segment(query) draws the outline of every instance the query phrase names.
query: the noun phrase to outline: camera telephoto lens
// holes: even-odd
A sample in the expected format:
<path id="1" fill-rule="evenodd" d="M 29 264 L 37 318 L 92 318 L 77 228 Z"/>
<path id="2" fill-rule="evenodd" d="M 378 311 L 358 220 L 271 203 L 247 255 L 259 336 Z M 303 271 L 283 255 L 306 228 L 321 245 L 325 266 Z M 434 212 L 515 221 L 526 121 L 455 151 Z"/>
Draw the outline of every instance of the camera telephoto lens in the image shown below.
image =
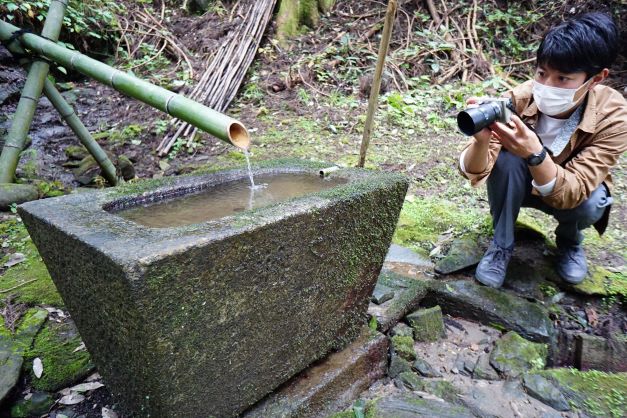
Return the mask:
<path id="1" fill-rule="evenodd" d="M 457 116 L 457 120 L 458 126 L 462 133 L 468 136 L 474 135 L 500 118 L 501 114 L 501 108 L 496 102 L 487 102 L 476 107 L 467 109 L 461 112 Z"/>

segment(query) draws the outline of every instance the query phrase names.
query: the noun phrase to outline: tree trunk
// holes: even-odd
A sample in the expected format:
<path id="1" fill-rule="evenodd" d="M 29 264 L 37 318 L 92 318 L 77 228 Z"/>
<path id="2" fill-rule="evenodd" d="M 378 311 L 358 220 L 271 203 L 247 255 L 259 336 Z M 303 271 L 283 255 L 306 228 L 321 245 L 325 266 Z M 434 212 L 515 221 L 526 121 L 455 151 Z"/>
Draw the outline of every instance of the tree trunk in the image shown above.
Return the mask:
<path id="1" fill-rule="evenodd" d="M 277 19 L 277 36 L 281 42 L 298 34 L 303 25 L 313 29 L 318 25 L 320 17 L 320 13 L 326 13 L 330 11 L 336 0 L 280 0 L 279 9 Z"/>

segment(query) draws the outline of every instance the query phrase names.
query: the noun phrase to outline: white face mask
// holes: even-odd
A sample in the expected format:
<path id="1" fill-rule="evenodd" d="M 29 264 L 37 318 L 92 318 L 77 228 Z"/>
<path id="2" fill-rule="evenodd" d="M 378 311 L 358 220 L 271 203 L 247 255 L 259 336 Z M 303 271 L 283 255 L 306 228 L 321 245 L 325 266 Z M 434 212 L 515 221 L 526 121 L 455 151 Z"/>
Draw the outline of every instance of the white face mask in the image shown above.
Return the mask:
<path id="1" fill-rule="evenodd" d="M 552 87 L 544 85 L 534 80 L 533 85 L 533 94 L 534 100 L 540 112 L 549 116 L 553 116 L 561 114 L 573 108 L 580 99 L 575 100 L 576 93 L 581 89 L 587 89 L 591 79 L 581 86 L 575 89 Z"/>

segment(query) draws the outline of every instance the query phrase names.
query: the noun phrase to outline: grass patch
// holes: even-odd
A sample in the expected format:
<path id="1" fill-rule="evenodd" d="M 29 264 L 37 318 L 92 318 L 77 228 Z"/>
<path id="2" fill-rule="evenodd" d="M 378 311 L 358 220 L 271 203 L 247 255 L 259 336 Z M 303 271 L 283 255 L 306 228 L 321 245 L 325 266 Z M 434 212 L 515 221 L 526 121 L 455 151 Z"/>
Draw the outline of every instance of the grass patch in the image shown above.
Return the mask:
<path id="1" fill-rule="evenodd" d="M 396 231 L 392 241 L 422 252 L 429 251 L 438 240 L 439 235 L 447 231 L 459 235 L 470 232 L 489 233 L 491 228 L 491 221 L 481 211 L 469 209 L 463 209 L 446 200 L 435 197 L 419 198 L 409 198 L 405 200 Z"/>

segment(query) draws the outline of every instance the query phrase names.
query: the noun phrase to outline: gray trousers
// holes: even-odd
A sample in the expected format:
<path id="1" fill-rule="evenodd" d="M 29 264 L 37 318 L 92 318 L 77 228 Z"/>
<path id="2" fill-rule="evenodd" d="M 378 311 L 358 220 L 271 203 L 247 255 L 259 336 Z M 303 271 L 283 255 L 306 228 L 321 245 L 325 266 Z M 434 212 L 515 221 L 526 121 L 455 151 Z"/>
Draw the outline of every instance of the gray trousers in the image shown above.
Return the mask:
<path id="1" fill-rule="evenodd" d="M 543 202 L 540 197 L 531 194 L 532 187 L 531 183 L 532 177 L 525 160 L 502 149 L 487 182 L 488 195 L 494 230 L 494 240 L 497 245 L 503 248 L 514 248 L 514 227 L 521 207 L 531 207 L 542 211 L 555 217 L 559 224 L 555 229 L 557 246 L 568 246 L 579 245 L 583 240 L 582 230 L 589 227 L 601 219 L 606 209 L 613 201 L 606 186 L 602 184 L 593 192 L 589 198 L 576 208 L 570 209 L 556 209 Z"/>

